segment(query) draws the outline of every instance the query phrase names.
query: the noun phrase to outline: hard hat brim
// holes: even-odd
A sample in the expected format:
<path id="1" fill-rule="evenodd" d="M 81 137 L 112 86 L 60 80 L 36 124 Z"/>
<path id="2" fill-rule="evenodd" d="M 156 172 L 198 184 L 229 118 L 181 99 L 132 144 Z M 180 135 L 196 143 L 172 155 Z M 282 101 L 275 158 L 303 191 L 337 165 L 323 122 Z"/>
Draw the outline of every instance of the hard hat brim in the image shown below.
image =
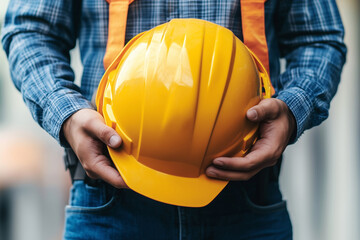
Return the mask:
<path id="1" fill-rule="evenodd" d="M 120 174 L 130 189 L 152 199 L 169 204 L 190 207 L 202 207 L 208 205 L 222 190 L 228 183 L 228 181 L 226 181 L 208 178 L 204 173 L 197 178 L 192 178 L 176 176 L 157 171 L 146 166 L 137 161 L 132 155 L 130 155 L 120 147 L 119 149 L 108 148 L 111 158 Z"/>

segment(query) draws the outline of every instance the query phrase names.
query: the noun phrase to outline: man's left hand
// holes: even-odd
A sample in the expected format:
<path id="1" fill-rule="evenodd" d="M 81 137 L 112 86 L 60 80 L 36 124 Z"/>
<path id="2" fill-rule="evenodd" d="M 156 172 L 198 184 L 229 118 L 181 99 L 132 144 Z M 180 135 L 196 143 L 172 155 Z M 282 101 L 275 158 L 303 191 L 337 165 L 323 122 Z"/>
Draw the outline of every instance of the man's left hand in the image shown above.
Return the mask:
<path id="1" fill-rule="evenodd" d="M 213 164 L 207 168 L 206 173 L 208 177 L 226 180 L 248 180 L 264 168 L 275 165 L 288 144 L 292 136 L 296 130 L 296 123 L 294 117 L 285 103 L 278 99 L 272 98 L 263 100 L 258 104 L 247 111 L 247 117 L 250 121 L 259 123 L 259 134 L 258 139 L 251 149 L 249 153 L 243 157 L 219 157 L 213 160 Z"/>

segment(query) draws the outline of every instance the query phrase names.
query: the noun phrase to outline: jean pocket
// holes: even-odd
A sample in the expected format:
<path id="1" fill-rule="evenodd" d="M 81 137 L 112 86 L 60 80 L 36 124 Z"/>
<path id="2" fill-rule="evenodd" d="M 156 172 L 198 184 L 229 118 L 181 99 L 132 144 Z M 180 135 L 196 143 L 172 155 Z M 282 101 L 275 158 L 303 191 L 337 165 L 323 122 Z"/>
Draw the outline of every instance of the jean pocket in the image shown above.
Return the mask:
<path id="1" fill-rule="evenodd" d="M 95 186 L 91 186 L 87 184 L 82 181 L 74 181 L 73 185 L 71 189 L 70 194 L 69 204 L 65 208 L 66 212 L 70 213 L 99 213 L 108 210 L 113 206 L 116 201 L 116 196 L 115 192 L 111 190 L 107 184 L 103 183 L 99 184 Z"/>
<path id="2" fill-rule="evenodd" d="M 277 201 L 273 202 L 270 203 L 265 205 L 261 205 L 256 203 L 249 197 L 248 193 L 244 190 L 243 191 L 243 196 L 245 203 L 250 210 L 251 211 L 255 213 L 262 214 L 273 213 L 279 211 L 287 210 L 287 206 L 286 201 L 281 198 Z"/>

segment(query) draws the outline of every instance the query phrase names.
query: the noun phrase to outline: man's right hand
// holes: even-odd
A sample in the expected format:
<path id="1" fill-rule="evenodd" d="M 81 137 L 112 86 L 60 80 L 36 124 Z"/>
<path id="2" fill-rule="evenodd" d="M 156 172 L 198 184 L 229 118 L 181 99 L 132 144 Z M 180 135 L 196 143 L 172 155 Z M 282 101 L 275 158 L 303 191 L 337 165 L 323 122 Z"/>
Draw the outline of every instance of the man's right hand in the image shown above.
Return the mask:
<path id="1" fill-rule="evenodd" d="M 65 137 L 80 161 L 84 169 L 89 177 L 95 179 L 101 179 L 117 188 L 127 188 L 127 186 L 117 170 L 114 167 L 111 160 L 107 156 L 107 150 L 106 145 L 112 148 L 116 148 L 120 147 L 122 140 L 115 130 L 105 125 L 103 117 L 97 112 L 91 109 L 82 109 L 75 113 L 64 122 L 62 131 Z"/>

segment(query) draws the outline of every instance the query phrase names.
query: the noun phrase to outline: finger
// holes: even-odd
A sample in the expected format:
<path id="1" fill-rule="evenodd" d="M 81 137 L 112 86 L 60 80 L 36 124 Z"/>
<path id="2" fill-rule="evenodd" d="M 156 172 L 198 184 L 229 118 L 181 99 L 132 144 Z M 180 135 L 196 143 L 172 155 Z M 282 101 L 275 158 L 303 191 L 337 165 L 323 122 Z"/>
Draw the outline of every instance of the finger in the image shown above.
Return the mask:
<path id="1" fill-rule="evenodd" d="M 89 177 L 93 177 L 96 176 L 96 178 L 99 178 L 117 188 L 128 188 L 128 187 L 119 173 L 116 169 L 112 166 L 111 161 L 104 156 L 99 156 L 96 160 L 96 162 L 89 173 Z"/>
<path id="2" fill-rule="evenodd" d="M 209 166 L 206 171 L 206 175 L 211 178 L 213 178 L 230 181 L 246 181 L 248 180 L 255 175 L 261 170 L 259 169 L 249 172 L 229 171 L 227 170 L 219 169 L 213 166 Z"/>
<path id="3" fill-rule="evenodd" d="M 255 144 L 251 150 L 246 156 L 242 157 L 221 157 L 214 159 L 213 164 L 218 168 L 226 170 L 230 170 L 246 172 L 250 172 L 270 166 L 276 163 L 276 160 L 281 156 L 277 156 L 277 148 L 264 139 L 260 139 Z"/>
<path id="4" fill-rule="evenodd" d="M 89 132 L 93 134 L 102 141 L 102 142 L 111 147 L 114 148 L 120 147 L 122 141 L 120 137 L 116 131 L 112 128 L 108 127 L 103 121 L 101 118 L 94 118 L 94 119 L 88 122 L 87 126 L 84 127 L 89 131 Z"/>
<path id="5" fill-rule="evenodd" d="M 277 99 L 272 98 L 270 99 L 264 99 L 257 105 L 251 108 L 247 111 L 247 117 L 250 121 L 259 122 L 260 122 L 264 120 L 271 120 L 276 118 L 280 112 L 281 106 L 282 103 Z"/>

